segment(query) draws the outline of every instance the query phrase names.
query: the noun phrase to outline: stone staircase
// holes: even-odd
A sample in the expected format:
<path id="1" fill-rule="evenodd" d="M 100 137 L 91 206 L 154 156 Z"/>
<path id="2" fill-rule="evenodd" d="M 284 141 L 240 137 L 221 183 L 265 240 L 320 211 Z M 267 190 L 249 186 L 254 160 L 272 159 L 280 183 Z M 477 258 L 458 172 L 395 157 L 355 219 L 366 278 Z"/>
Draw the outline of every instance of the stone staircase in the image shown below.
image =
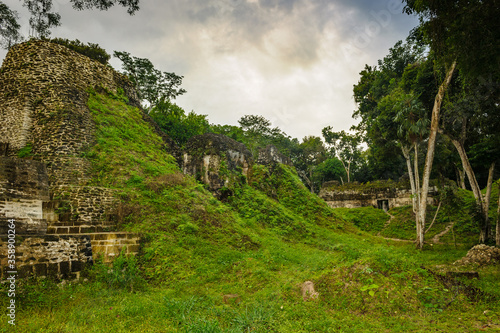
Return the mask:
<path id="1" fill-rule="evenodd" d="M 0 157 L 0 276 L 5 277 L 12 269 L 8 267 L 8 220 L 15 220 L 16 246 L 16 269 L 20 278 L 31 275 L 44 276 L 66 279 L 77 279 L 86 266 L 92 263 L 95 258 L 102 257 L 104 263 L 110 263 L 121 253 L 128 255 L 138 254 L 140 247 L 140 235 L 116 230 L 116 216 L 115 211 L 119 201 L 114 190 L 99 187 L 62 185 L 50 186 L 44 162 L 10 157 Z"/>

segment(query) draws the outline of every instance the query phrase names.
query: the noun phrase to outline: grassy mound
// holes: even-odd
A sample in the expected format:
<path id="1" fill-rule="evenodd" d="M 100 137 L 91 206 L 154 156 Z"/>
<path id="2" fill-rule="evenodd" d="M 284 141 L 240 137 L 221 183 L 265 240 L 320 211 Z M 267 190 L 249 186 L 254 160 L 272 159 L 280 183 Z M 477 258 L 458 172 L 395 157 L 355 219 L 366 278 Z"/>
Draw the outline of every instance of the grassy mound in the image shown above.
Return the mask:
<path id="1" fill-rule="evenodd" d="M 60 285 L 43 279 L 25 281 L 19 287 L 18 330 L 25 332 L 203 332 L 426 332 L 431 330 L 462 332 L 500 324 L 500 307 L 494 299 L 500 295 L 495 271 L 486 271 L 489 291 L 478 299 L 467 295 L 461 285 L 447 286 L 428 268 L 453 262 L 465 254 L 467 250 L 439 244 L 431 251 L 418 252 L 410 245 L 391 242 L 362 231 L 346 220 L 354 220 L 360 228 L 375 232 L 385 225 L 387 218 L 374 211 L 334 211 L 303 186 L 292 168 L 283 165 L 255 166 L 247 184 L 234 187 L 235 196 L 221 203 L 192 178 L 181 174 L 172 157 L 165 152 L 161 140 L 142 119 L 140 110 L 127 105 L 122 97 L 92 93 L 89 102 L 97 127 L 97 143 L 86 156 L 94 163 L 94 184 L 119 189 L 123 203 L 118 207 L 120 228 L 144 234 L 142 254 L 136 258 L 120 257 L 111 268 L 97 263 L 89 273 L 89 282 Z M 320 297 L 307 301 L 302 300 L 301 285 L 306 281 L 313 281 Z M 3 295 L 1 306 L 6 305 L 7 298 Z M 7 328 L 5 321 L 0 324 L 2 330 Z"/>

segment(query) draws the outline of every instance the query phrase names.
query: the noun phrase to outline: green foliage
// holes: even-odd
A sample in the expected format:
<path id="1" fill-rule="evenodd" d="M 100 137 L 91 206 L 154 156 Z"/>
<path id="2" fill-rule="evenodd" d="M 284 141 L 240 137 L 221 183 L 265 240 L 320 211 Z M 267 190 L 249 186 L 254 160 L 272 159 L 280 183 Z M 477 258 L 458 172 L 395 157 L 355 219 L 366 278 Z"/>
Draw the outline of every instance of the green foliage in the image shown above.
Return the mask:
<path id="1" fill-rule="evenodd" d="M 18 22 L 19 16 L 17 12 L 12 10 L 6 5 L 2 2 L 0 5 L 0 46 L 5 49 L 10 49 L 14 45 L 18 43 L 23 39 L 19 32 L 20 28 L 20 24 Z"/>
<path id="2" fill-rule="evenodd" d="M 254 115 L 246 115 L 237 120 L 243 133 L 239 133 L 233 129 L 230 130 L 238 138 L 242 137 L 242 141 L 253 154 L 254 158 L 258 157 L 259 149 L 264 148 L 268 145 L 273 145 L 283 154 L 287 156 L 292 155 L 298 144 L 297 140 L 293 139 L 283 132 L 277 127 L 271 127 L 271 122 L 262 116 Z M 223 126 L 221 130 L 226 131 L 230 129 Z"/>
<path id="3" fill-rule="evenodd" d="M 161 102 L 168 102 L 180 95 L 184 94 L 186 90 L 178 87 L 182 84 L 183 77 L 169 72 L 162 72 L 154 67 L 150 60 L 145 58 L 140 58 L 132 56 L 127 52 L 114 51 L 114 56 L 118 58 L 122 61 L 122 67 L 125 73 L 130 79 L 135 86 L 140 99 L 149 103 L 145 106 L 149 110 Z"/>
<path id="4" fill-rule="evenodd" d="M 138 261 L 135 255 L 125 255 L 124 249 L 119 256 L 113 259 L 112 266 L 110 266 L 104 263 L 101 258 L 95 258 L 92 268 L 88 273 L 90 277 L 96 281 L 104 284 L 106 288 L 115 289 L 124 289 L 132 292 L 140 290 L 144 288 L 144 281 L 140 269 Z"/>
<path id="5" fill-rule="evenodd" d="M 456 60 L 459 66 L 470 76 L 487 76 L 492 74 L 498 80 L 499 71 L 498 64 L 498 56 L 500 51 L 497 41 L 500 29 L 496 20 L 500 14 L 500 9 L 496 1 L 487 1 L 475 0 L 471 1 L 453 0 L 440 1 L 420 0 L 405 0 L 405 11 L 409 14 L 414 14 L 419 16 L 421 23 L 419 28 L 422 32 L 426 41 L 430 46 L 438 61 L 449 64 Z"/>
<path id="6" fill-rule="evenodd" d="M 433 72 L 432 61 L 424 59 L 424 50 L 420 43 L 409 37 L 406 42 L 399 41 L 389 50 L 389 54 L 378 62 L 378 67 L 373 67 L 366 65 L 364 70 L 360 73 L 360 80 L 354 87 L 355 100 L 358 104 L 358 109 L 354 112 L 353 117 L 362 119 L 355 128 L 369 147 L 367 154 L 368 166 L 373 179 L 399 179 L 406 170 L 405 161 L 402 157 L 401 148 L 409 139 L 412 143 L 417 142 L 424 132 L 428 112 L 432 109 L 436 89 L 436 85 Z"/>
<path id="7" fill-rule="evenodd" d="M 499 320 L 497 303 L 472 302 L 459 293 L 455 300 L 441 312 L 428 310 L 427 304 L 442 304 L 443 287 L 436 278 L 420 267 L 451 263 L 467 252 L 443 245 L 431 251 L 415 251 L 412 244 L 398 243 L 374 237 L 343 220 L 339 211 L 331 209 L 303 185 L 294 169 L 283 165 L 255 166 L 250 176 L 248 185 L 234 186 L 234 196 L 223 204 L 191 178 L 180 173 L 175 161 L 163 151 L 162 142 L 142 119 L 140 110 L 130 107 L 120 97 L 92 93 L 88 103 L 96 124 L 97 144 L 87 156 L 93 165 L 93 184 L 117 189 L 122 199 L 118 209 L 123 229 L 142 233 L 144 242 L 139 264 L 124 256 L 112 267 L 96 264 L 92 270 L 95 278 L 72 286 L 38 287 L 26 295 L 36 301 L 25 303 L 19 313 L 18 329 L 22 331 L 101 332 L 104 321 L 108 332 L 320 332 L 330 328 L 340 331 L 361 332 L 396 331 L 402 332 L 465 331 Z M 302 301 L 300 287 L 304 281 L 313 281 L 320 296 L 316 300 Z M 498 294 L 498 280 L 494 272 L 485 271 L 484 276 L 494 294 Z M 384 223 L 376 211 L 365 210 L 359 219 L 371 219 L 378 225 Z M 225 302 L 223 295 L 239 294 L 239 302 Z M 0 304 L 3 308 L 7 301 L 5 287 L 1 287 Z M 488 318 L 484 314 L 486 310 L 492 311 Z"/>
<path id="8" fill-rule="evenodd" d="M 360 164 L 360 160 L 362 156 L 360 147 L 361 141 L 361 137 L 357 134 L 351 134 L 344 131 L 336 132 L 332 131 L 332 127 L 330 126 L 323 128 L 322 134 L 327 144 L 331 155 L 339 159 L 344 167 L 347 178 L 347 182 L 350 182 L 351 174 L 355 169 L 357 164 Z"/>
<path id="9" fill-rule="evenodd" d="M 161 149 L 163 142 L 159 136 L 153 133 L 148 124 L 142 120 L 141 110 L 127 105 L 123 99 L 118 96 L 109 97 L 104 95 L 91 92 L 88 104 L 98 128 L 98 135 L 96 144 L 87 155 L 92 156 L 94 178 L 94 182 L 102 186 L 108 186 L 115 187 L 127 184 L 140 184 L 142 179 L 173 173 L 177 168 L 172 156 L 165 155 Z M 111 158 L 111 156 L 118 156 L 121 158 Z"/>
<path id="10" fill-rule="evenodd" d="M 109 58 L 110 60 L 110 55 L 96 43 L 87 43 L 87 45 L 81 42 L 77 38 L 76 40 L 72 40 L 60 38 L 54 38 L 49 40 L 50 42 L 61 45 L 65 46 L 70 49 L 81 54 L 86 56 L 101 63 L 105 65 L 108 64 Z"/>
<path id="11" fill-rule="evenodd" d="M 360 229 L 364 231 L 376 233 L 380 232 L 384 228 L 385 224 L 390 218 L 383 210 L 374 208 L 370 206 L 371 207 L 354 208 L 350 209 L 346 208 L 336 208 L 335 212 L 345 220 L 350 222 L 357 226 Z"/>
<path id="12" fill-rule="evenodd" d="M 24 158 L 32 156 L 32 145 L 31 143 L 27 143 L 25 146 L 18 151 L 17 156 L 20 158 Z"/>
<path id="13" fill-rule="evenodd" d="M 317 165 L 317 166 L 314 170 L 313 179 L 319 184 L 329 181 L 335 180 L 340 182 L 343 179 L 347 179 L 345 173 L 345 169 L 344 169 L 341 161 L 336 158 L 329 158 L 324 161 Z"/>
<path id="14" fill-rule="evenodd" d="M 312 192 L 317 192 L 321 184 L 318 183 L 314 176 L 317 166 L 328 158 L 327 153 L 323 143 L 320 137 L 312 136 L 306 136 L 298 146 L 294 158 L 294 165 L 301 178 L 311 191 Z"/>
<path id="15" fill-rule="evenodd" d="M 151 111 L 150 115 L 166 134 L 176 142 L 180 146 L 184 146 L 185 144 L 191 137 L 209 132 L 210 126 L 206 115 L 199 115 L 191 111 L 187 116 L 183 109 L 175 104 L 167 100 L 160 101 Z"/>

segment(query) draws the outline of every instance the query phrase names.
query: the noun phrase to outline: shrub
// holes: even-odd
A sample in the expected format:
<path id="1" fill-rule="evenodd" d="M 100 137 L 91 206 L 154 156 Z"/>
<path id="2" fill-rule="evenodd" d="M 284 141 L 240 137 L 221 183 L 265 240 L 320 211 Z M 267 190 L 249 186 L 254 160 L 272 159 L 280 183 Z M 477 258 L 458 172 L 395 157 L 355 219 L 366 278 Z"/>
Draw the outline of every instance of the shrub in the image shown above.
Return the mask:
<path id="1" fill-rule="evenodd" d="M 81 42 L 77 39 L 75 40 L 71 40 L 60 38 L 55 38 L 48 41 L 57 44 L 62 45 L 72 50 L 88 57 L 101 63 L 105 65 L 108 64 L 109 58 L 110 60 L 110 55 L 103 49 L 97 44 L 91 43 L 87 43 L 87 45 Z"/>

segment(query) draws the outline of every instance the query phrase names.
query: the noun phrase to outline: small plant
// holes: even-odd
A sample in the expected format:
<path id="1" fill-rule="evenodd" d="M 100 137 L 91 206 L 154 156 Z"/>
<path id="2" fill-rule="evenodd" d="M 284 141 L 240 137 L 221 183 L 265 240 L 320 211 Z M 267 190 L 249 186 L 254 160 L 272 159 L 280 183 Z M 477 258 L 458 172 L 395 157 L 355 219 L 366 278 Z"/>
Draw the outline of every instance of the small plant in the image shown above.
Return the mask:
<path id="1" fill-rule="evenodd" d="M 20 158 L 24 158 L 33 156 L 32 155 L 32 147 L 31 143 L 27 143 L 24 147 L 19 150 L 17 156 Z"/>
<path id="2" fill-rule="evenodd" d="M 374 297 L 375 295 L 376 289 L 377 289 L 380 287 L 376 284 L 372 284 L 368 285 L 365 285 L 359 289 L 363 292 L 368 291 L 369 296 Z"/>
<path id="3" fill-rule="evenodd" d="M 124 248 L 119 256 L 114 259 L 111 267 L 107 265 L 103 262 L 102 257 L 96 259 L 90 273 L 91 277 L 100 282 L 107 284 L 108 288 L 121 289 L 130 289 L 131 292 L 141 289 L 143 283 L 138 262 L 134 255 L 126 255 Z"/>

